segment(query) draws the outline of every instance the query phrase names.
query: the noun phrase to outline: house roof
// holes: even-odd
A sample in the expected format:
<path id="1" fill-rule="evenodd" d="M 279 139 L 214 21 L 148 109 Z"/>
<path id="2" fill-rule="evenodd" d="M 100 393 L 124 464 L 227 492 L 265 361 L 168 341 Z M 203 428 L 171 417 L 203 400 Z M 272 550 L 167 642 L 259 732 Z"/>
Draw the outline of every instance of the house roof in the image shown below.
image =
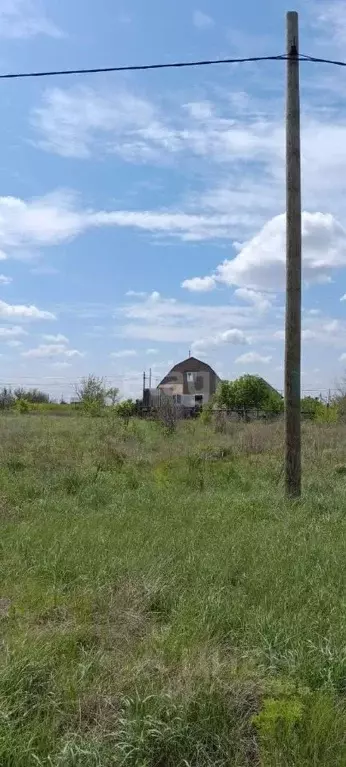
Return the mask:
<path id="1" fill-rule="evenodd" d="M 175 374 L 178 373 L 182 374 L 190 372 L 193 373 L 207 372 L 219 379 L 217 375 L 210 365 L 192 356 L 180 362 L 175 365 L 161 381 L 158 386 L 166 384 L 176 380 Z"/>

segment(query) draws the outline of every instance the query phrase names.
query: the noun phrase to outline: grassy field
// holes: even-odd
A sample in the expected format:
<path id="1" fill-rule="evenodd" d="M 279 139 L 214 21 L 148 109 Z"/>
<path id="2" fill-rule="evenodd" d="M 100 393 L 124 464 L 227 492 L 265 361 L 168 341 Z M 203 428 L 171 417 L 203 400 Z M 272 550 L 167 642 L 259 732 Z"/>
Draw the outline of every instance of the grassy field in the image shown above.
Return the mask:
<path id="1" fill-rule="evenodd" d="M 161 425 L 132 420 L 129 425 L 107 418 L 10 415 L 0 418 L 0 503 L 1 537 L 0 623 L 1 639 L 0 697 L 0 767 L 102 767 L 128 765 L 139 767 L 293 767 L 346 765 L 346 472 L 346 426 L 304 424 L 304 493 L 302 503 L 288 505 L 283 498 L 281 424 L 229 425 L 225 434 L 199 422 L 182 423 L 174 434 L 167 434 Z"/>

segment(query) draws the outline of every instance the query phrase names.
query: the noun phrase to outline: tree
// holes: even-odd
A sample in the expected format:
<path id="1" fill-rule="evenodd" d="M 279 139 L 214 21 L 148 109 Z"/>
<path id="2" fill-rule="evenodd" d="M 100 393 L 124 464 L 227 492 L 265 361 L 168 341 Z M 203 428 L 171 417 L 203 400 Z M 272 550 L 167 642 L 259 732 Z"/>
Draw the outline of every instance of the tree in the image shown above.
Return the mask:
<path id="1" fill-rule="evenodd" d="M 112 405 L 113 407 L 116 403 L 118 399 L 119 395 L 119 389 L 116 387 L 111 387 L 107 392 L 107 398 L 110 399 Z"/>
<path id="2" fill-rule="evenodd" d="M 267 403 L 269 395 L 269 388 L 267 383 L 259 376 L 247 374 L 237 379 L 234 383 L 236 406 L 245 410 L 250 409 L 262 409 Z"/>
<path id="3" fill-rule="evenodd" d="M 75 388 L 76 395 L 83 408 L 92 414 L 97 415 L 105 407 L 107 395 L 107 389 L 105 385 L 104 379 L 90 373 L 87 377 L 82 378 Z"/>
<path id="4" fill-rule="evenodd" d="M 280 412 L 283 408 L 283 400 L 279 393 L 274 390 L 261 376 L 247 374 L 242 376 L 234 381 L 225 381 L 221 382 L 216 395 L 216 401 L 219 406 L 229 409 L 240 409 L 244 411 L 252 409 L 265 410 L 273 412 Z"/>
<path id="5" fill-rule="evenodd" d="M 229 410 L 235 409 L 237 407 L 236 403 L 235 388 L 234 386 L 235 382 L 225 380 L 221 382 L 215 396 L 215 402 L 218 407 L 223 407 Z"/>
<path id="6" fill-rule="evenodd" d="M 14 391 L 14 396 L 16 400 L 25 400 L 30 403 L 34 404 L 43 403 L 49 403 L 50 399 L 49 394 L 46 393 L 36 388 L 26 390 L 25 388 L 21 387 L 17 387 Z"/>
<path id="7" fill-rule="evenodd" d="M 27 394 L 26 390 L 22 387 L 17 387 L 14 391 L 14 396 L 16 400 L 25 399 L 26 399 L 26 394 Z"/>
<path id="8" fill-rule="evenodd" d="M 13 394 L 11 389 L 7 387 L 3 387 L 3 388 L 0 392 L 0 409 L 4 410 L 13 407 L 15 400 L 14 394 Z"/>

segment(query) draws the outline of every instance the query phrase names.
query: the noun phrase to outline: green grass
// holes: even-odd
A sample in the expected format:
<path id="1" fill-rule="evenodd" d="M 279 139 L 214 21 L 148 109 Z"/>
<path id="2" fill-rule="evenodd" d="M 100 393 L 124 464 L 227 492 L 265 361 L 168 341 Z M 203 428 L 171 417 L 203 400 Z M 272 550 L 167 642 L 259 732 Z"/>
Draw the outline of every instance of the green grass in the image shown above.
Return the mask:
<path id="1" fill-rule="evenodd" d="M 145 767 L 297 767 L 346 765 L 346 473 L 346 429 L 339 425 L 304 424 L 304 491 L 301 503 L 287 503 L 283 497 L 281 424 L 229 425 L 222 434 L 199 422 L 181 423 L 174 434 L 167 434 L 159 424 L 133 421 L 126 427 L 119 419 L 15 415 L 0 418 L 0 621 L 1 643 L 0 692 L 0 767 L 107 767 L 111 765 Z"/>

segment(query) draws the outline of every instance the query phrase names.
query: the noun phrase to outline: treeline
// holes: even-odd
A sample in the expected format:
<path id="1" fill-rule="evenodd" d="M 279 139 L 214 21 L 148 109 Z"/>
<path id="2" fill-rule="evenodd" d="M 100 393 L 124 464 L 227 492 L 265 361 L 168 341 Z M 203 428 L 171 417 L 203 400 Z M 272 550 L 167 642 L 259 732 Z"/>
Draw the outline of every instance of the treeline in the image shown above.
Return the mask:
<path id="1" fill-rule="evenodd" d="M 142 413 L 141 403 L 130 399 L 119 401 L 119 390 L 115 387 L 108 388 L 104 378 L 91 374 L 79 381 L 74 388 L 75 397 L 72 403 L 67 403 L 62 397 L 59 403 L 51 398 L 49 394 L 37 388 L 18 387 L 13 390 L 9 387 L 4 387 L 0 392 L 0 410 L 16 410 L 22 413 L 33 411 L 52 413 L 77 412 L 97 416 L 112 412 L 126 419 Z M 250 411 L 257 411 L 280 417 L 284 410 L 284 397 L 258 375 L 244 375 L 233 381 L 222 381 L 215 394 L 201 410 L 207 421 L 214 410 L 237 411 L 245 415 Z M 301 399 L 301 410 L 304 417 L 318 421 L 335 421 L 346 415 L 346 396 L 340 388 L 340 393 L 329 403 L 323 402 L 321 398 L 305 397 Z M 169 398 L 165 398 L 159 406 L 157 415 L 166 418 L 177 420 L 177 408 Z"/>
<path id="2" fill-rule="evenodd" d="M 137 412 L 137 404 L 131 400 L 119 401 L 119 389 L 115 387 L 107 387 L 105 380 L 91 373 L 77 383 L 74 388 L 75 397 L 72 403 L 67 403 L 62 396 L 59 402 L 51 398 L 49 394 L 37 388 L 30 388 L 18 387 L 14 389 L 4 386 L 0 392 L 0 410 L 16 410 L 22 413 L 33 411 L 46 412 L 77 411 L 95 416 L 100 415 L 110 407 L 113 411 L 127 419 Z"/>
<path id="3" fill-rule="evenodd" d="M 15 408 L 25 410 L 31 405 L 48 405 L 51 401 L 48 394 L 36 388 L 30 389 L 26 389 L 23 387 L 18 387 L 13 390 L 9 387 L 4 386 L 0 391 L 0 410 L 9 410 Z"/>

